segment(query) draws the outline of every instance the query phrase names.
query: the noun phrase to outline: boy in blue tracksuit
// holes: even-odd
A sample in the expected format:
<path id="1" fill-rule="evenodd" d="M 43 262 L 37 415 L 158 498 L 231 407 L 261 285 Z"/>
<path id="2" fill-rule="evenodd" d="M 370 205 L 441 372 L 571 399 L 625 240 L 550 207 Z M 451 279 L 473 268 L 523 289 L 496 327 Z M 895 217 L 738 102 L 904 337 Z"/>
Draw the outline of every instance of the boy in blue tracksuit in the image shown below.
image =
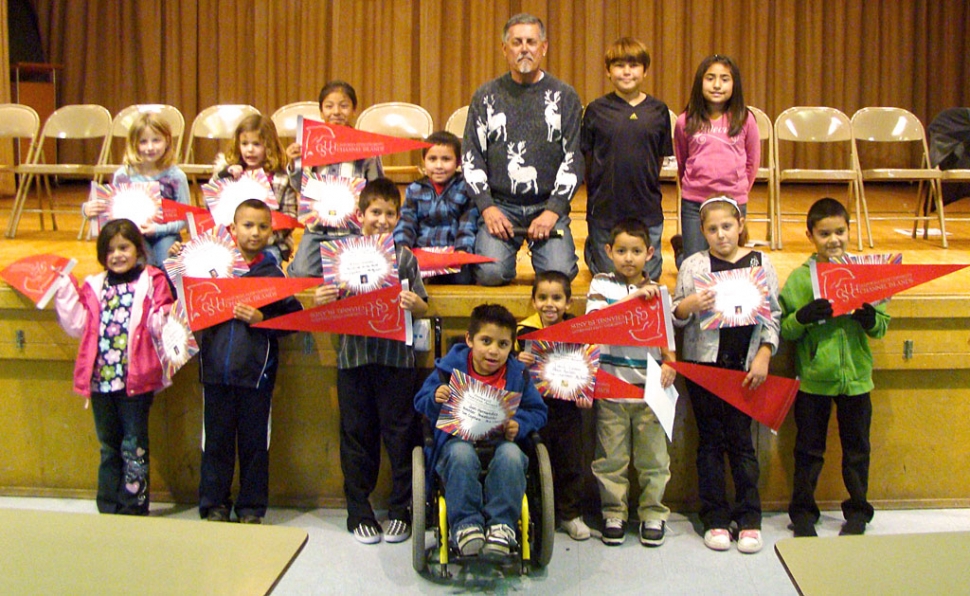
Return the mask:
<path id="1" fill-rule="evenodd" d="M 204 408 L 204 435 L 201 467 L 199 512 L 202 518 L 214 521 L 229 521 L 233 505 L 230 495 L 238 441 L 240 488 L 235 508 L 237 519 L 244 523 L 261 523 L 267 509 L 268 495 L 268 460 L 270 408 L 278 364 L 278 337 L 289 332 L 250 327 L 261 321 L 302 309 L 301 303 L 292 296 L 259 308 L 241 304 L 235 306 L 233 319 L 196 333 L 200 351 L 200 379 L 203 384 Z M 251 198 L 240 204 L 236 211 L 231 229 L 236 238 L 237 244 L 250 269 L 243 277 L 286 277 L 275 258 L 265 249 L 272 235 L 271 212 L 264 202 Z"/>
<path id="2" fill-rule="evenodd" d="M 436 471 L 443 481 L 451 537 L 463 556 L 478 555 L 505 556 L 516 544 L 515 525 L 520 516 L 526 481 L 527 457 L 519 446 L 534 432 L 546 424 L 547 408 L 531 380 L 525 365 L 510 356 L 515 340 L 517 320 L 506 308 L 492 303 L 474 308 L 464 344 L 455 345 L 446 356 L 437 360 L 435 370 L 426 380 L 414 400 L 416 410 L 429 418 L 435 427 L 443 404 L 448 400 L 450 376 L 456 369 L 480 381 L 498 388 L 522 394 L 520 405 L 511 420 L 507 422 L 503 434 L 494 441 L 495 449 L 483 486 L 479 479 L 481 463 L 472 443 L 435 428 L 433 446 L 427 469 Z"/>

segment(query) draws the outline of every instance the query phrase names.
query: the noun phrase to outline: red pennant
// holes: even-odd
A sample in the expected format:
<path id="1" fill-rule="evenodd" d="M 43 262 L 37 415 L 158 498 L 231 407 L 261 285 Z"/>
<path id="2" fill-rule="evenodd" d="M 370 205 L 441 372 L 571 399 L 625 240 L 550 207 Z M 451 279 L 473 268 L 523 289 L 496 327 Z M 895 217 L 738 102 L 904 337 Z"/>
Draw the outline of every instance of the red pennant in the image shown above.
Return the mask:
<path id="1" fill-rule="evenodd" d="M 415 247 L 412 251 L 418 262 L 419 268 L 423 271 L 439 270 L 458 267 L 466 264 L 470 264 L 490 262 L 495 262 L 494 258 L 484 256 L 470 253 L 457 251 L 451 252 L 438 252 L 430 251 Z"/>
<path id="2" fill-rule="evenodd" d="M 639 299 L 627 300 L 582 316 L 573 318 L 524 335 L 519 338 L 572 343 L 592 343 L 623 346 L 653 346 L 674 349 L 674 336 L 670 317 L 664 314 L 670 312 L 669 293 L 662 287 L 660 294 L 650 301 Z"/>
<path id="3" fill-rule="evenodd" d="M 970 265 L 932 264 L 875 264 L 865 265 L 826 263 L 812 261 L 810 266 L 812 270 L 812 282 L 816 298 L 827 298 L 833 302 L 833 317 L 853 311 L 865 302 L 874 303 L 908 289 L 962 269 Z"/>
<path id="4" fill-rule="evenodd" d="M 426 142 L 361 131 L 354 128 L 302 118 L 301 137 L 301 167 L 310 167 L 330 164 L 431 147 Z"/>
<path id="5" fill-rule="evenodd" d="M 188 213 L 194 214 L 197 219 L 201 216 L 210 216 L 207 209 L 180 203 L 176 201 L 168 199 L 161 199 L 162 206 L 160 223 L 166 223 L 185 220 Z"/>
<path id="6" fill-rule="evenodd" d="M 12 263 L 0 271 L 0 277 L 16 290 L 33 301 L 38 309 L 43 309 L 56 292 L 56 283 L 61 272 L 69 274 L 78 260 L 51 254 L 40 254 L 22 258 Z"/>
<path id="7" fill-rule="evenodd" d="M 306 227 L 295 218 L 278 211 L 271 211 L 272 221 L 272 230 L 278 230 L 302 228 Z"/>
<path id="8" fill-rule="evenodd" d="M 741 386 L 748 373 L 712 366 L 682 362 L 666 362 L 681 374 L 759 422 L 778 432 L 795 398 L 800 384 L 798 380 L 769 375 L 764 383 L 753 391 Z"/>
<path id="9" fill-rule="evenodd" d="M 399 304 L 399 296 L 402 290 L 401 285 L 393 285 L 385 288 L 346 298 L 311 309 L 288 314 L 259 323 L 255 327 L 314 332 L 326 332 L 360 336 L 380 337 L 405 342 L 406 336 L 404 311 Z"/>
<path id="10" fill-rule="evenodd" d="M 644 388 L 628 383 L 600 368 L 597 371 L 595 379 L 595 387 L 593 399 L 644 399 Z"/>
<path id="11" fill-rule="evenodd" d="M 240 303 L 258 308 L 320 284 L 319 278 L 183 278 L 183 285 L 187 317 L 191 331 L 197 331 L 233 318 L 233 307 Z"/>

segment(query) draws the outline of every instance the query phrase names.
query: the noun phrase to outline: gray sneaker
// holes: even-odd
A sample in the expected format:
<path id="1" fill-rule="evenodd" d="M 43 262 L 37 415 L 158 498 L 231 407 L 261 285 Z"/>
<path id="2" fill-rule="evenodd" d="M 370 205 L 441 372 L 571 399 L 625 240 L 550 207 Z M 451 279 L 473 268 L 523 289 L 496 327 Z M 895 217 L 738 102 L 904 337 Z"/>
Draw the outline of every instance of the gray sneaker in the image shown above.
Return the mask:
<path id="1" fill-rule="evenodd" d="M 485 537 L 480 526 L 474 525 L 470 525 L 461 528 L 456 531 L 454 535 L 454 541 L 458 548 L 459 552 L 462 556 L 474 556 L 479 554 L 485 543 Z"/>
<path id="2" fill-rule="evenodd" d="M 509 555 L 513 547 L 516 546 L 515 532 L 510 526 L 503 524 L 497 524 L 488 527 L 486 535 L 484 548 L 482 550 L 483 556 L 503 557 Z"/>

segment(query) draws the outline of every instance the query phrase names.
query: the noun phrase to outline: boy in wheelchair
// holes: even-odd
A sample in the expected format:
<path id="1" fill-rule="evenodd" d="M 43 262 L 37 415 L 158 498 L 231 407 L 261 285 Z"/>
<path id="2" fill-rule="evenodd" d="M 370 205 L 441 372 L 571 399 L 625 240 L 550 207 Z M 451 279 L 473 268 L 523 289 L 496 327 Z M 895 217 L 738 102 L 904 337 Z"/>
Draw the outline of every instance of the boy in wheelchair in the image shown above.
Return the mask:
<path id="1" fill-rule="evenodd" d="M 505 307 L 493 303 L 476 306 L 472 313 L 464 344 L 458 344 L 436 362 L 436 370 L 428 377 L 415 397 L 415 409 L 429 419 L 434 430 L 434 441 L 427 468 L 437 473 L 443 484 L 451 539 L 462 556 L 482 555 L 493 557 L 505 557 L 517 547 L 515 525 L 520 516 L 526 485 L 527 456 L 515 441 L 526 441 L 530 434 L 546 424 L 547 408 L 533 384 L 524 365 L 509 356 L 515 341 L 517 320 Z M 483 481 L 480 481 L 482 464 L 474 444 L 436 428 L 438 416 L 449 395 L 449 382 L 453 370 L 459 370 L 482 382 L 507 390 L 522 393 L 521 402 L 514 416 L 506 424 L 503 436 L 487 442 L 494 450 Z"/>

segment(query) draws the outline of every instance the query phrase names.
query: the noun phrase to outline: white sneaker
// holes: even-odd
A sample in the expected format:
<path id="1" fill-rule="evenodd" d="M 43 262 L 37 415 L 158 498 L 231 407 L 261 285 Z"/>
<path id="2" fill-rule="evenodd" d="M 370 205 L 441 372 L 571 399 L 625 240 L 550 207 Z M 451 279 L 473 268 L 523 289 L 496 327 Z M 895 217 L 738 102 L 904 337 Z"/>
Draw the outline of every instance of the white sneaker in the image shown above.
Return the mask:
<path id="1" fill-rule="evenodd" d="M 730 547 L 731 539 L 729 531 L 723 528 L 713 528 L 706 531 L 704 537 L 704 544 L 709 548 L 716 551 L 727 551 Z"/>
<path id="2" fill-rule="evenodd" d="M 763 546 L 761 531 L 756 529 L 747 529 L 740 532 L 738 539 L 738 551 L 747 554 L 751 554 L 759 552 Z"/>
<path id="3" fill-rule="evenodd" d="M 565 521 L 561 523 L 561 529 L 567 533 L 574 541 L 583 541 L 589 539 L 591 535 L 590 529 L 585 523 L 582 517 L 580 516 L 571 520 Z"/>

